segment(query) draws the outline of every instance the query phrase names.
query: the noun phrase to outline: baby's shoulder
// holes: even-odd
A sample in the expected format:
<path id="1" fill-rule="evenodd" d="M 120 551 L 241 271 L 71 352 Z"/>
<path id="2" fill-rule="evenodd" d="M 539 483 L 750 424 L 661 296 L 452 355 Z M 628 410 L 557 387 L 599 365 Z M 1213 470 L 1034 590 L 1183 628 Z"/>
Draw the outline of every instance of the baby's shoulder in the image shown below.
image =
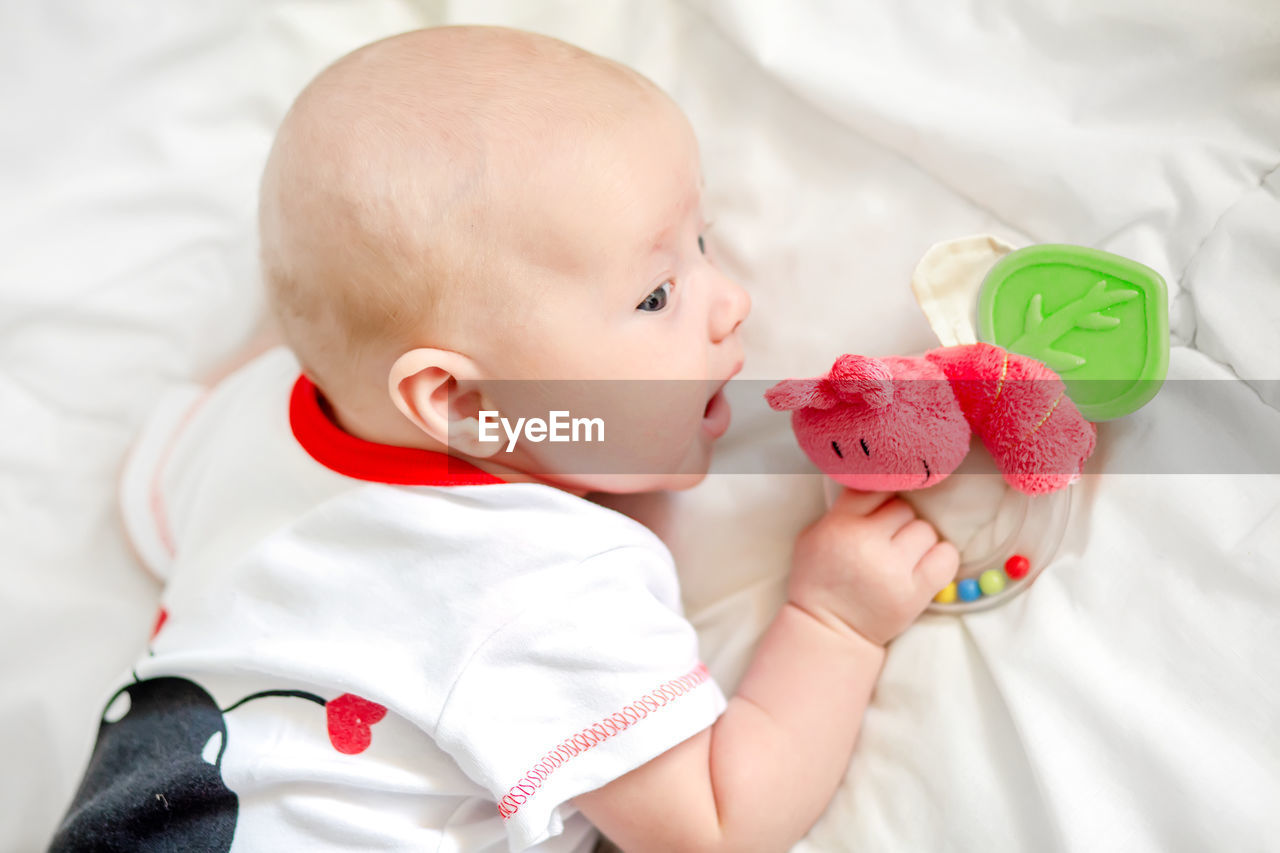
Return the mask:
<path id="1" fill-rule="evenodd" d="M 517 552 L 529 555 L 539 552 L 561 562 L 571 560 L 584 561 L 615 550 L 634 550 L 666 563 L 672 561 L 668 549 L 651 530 L 628 516 L 551 486 L 525 483 L 411 488 L 412 497 L 431 505 L 436 519 L 448 515 L 447 527 L 460 539 L 477 539 L 492 543 L 511 543 Z"/>
<path id="2" fill-rule="evenodd" d="M 679 603 L 679 584 L 670 552 L 652 532 L 629 517 L 548 486 L 533 484 L 492 484 L 471 486 L 372 488 L 338 498 L 345 506 L 330 504 L 324 518 L 312 517 L 298 533 L 317 543 L 362 543 L 362 572 L 380 574 L 382 588 L 409 586 L 426 601 L 456 612 L 485 615 L 485 621 L 497 624 L 511 620 L 518 613 L 545 606 L 565 607 L 572 602 L 615 601 L 646 594 L 675 609 Z M 338 529 L 355 520 L 348 530 Z"/>

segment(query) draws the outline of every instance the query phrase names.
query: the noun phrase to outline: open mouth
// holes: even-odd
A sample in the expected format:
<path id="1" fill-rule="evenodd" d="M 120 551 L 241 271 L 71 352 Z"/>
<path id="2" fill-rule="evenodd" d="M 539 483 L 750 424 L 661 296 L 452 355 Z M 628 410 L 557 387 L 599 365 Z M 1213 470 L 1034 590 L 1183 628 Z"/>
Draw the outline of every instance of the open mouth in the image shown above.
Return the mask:
<path id="1" fill-rule="evenodd" d="M 706 418 L 710 416 L 712 409 L 724 401 L 723 384 L 716 391 L 708 400 L 704 409 L 703 417 Z"/>
<path id="2" fill-rule="evenodd" d="M 703 425 L 705 429 L 717 438 L 727 430 L 731 414 L 730 406 L 726 398 L 722 387 L 711 397 L 704 408 L 703 419 Z"/>
<path id="3" fill-rule="evenodd" d="M 719 437 L 727 431 L 731 415 L 731 408 L 727 400 L 724 390 L 730 380 L 741 368 L 741 363 L 734 368 L 729 377 L 720 383 L 705 405 L 703 415 L 703 428 L 715 438 Z"/>

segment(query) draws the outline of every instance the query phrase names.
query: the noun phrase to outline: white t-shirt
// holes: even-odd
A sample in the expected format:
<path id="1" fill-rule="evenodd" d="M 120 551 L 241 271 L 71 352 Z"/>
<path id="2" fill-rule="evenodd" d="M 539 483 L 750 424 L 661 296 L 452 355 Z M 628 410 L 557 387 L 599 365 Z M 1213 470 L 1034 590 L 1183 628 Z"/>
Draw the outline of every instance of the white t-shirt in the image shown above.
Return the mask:
<path id="1" fill-rule="evenodd" d="M 339 430 L 288 349 L 265 354 L 209 393 L 193 385 L 169 396 L 147 423 L 122 479 L 122 506 L 128 532 L 148 567 L 165 581 L 159 625 L 148 651 L 104 717 L 103 732 L 122 730 L 124 745 L 98 744 L 100 777 L 126 753 L 137 764 L 139 735 L 185 743 L 152 749 L 160 757 L 181 751 L 186 760 L 151 760 L 215 775 L 203 783 L 234 803 L 231 850 L 585 851 L 599 835 L 568 800 L 621 776 L 713 724 L 727 703 L 700 658 L 695 632 L 684 616 L 670 552 L 651 532 L 631 519 L 549 486 L 505 483 L 444 454 L 369 443 Z M 148 809 L 175 805 L 162 788 L 183 789 L 162 776 L 140 789 Z M 200 707 L 200 725 L 181 722 L 178 708 Z"/>

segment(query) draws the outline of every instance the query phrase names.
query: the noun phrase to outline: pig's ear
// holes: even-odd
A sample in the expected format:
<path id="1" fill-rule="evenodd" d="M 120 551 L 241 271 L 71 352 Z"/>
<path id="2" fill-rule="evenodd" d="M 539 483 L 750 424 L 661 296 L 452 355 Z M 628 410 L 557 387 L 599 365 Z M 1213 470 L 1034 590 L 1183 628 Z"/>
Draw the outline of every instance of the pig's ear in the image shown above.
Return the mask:
<path id="1" fill-rule="evenodd" d="M 786 411 L 807 408 L 830 409 L 840 401 L 830 394 L 825 379 L 792 379 L 782 381 L 766 391 L 765 398 L 772 409 Z"/>
<path id="2" fill-rule="evenodd" d="M 893 397 L 892 375 L 887 365 L 878 359 L 857 355 L 842 355 L 835 363 L 828 377 L 830 392 L 846 403 L 860 403 L 870 408 L 882 408 L 891 404 Z"/>

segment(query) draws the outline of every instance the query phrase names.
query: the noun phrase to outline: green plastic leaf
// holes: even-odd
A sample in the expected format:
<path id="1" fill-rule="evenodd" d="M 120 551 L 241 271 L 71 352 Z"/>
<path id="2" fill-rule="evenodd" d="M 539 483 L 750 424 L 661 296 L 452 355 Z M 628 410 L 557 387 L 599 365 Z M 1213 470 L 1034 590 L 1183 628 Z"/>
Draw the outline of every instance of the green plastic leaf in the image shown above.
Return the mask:
<path id="1" fill-rule="evenodd" d="M 1044 362 L 1062 377 L 1073 402 L 1085 417 L 1094 421 L 1111 419 L 1134 411 L 1155 396 L 1164 380 L 1168 363 L 1167 295 L 1164 280 L 1154 270 L 1117 255 L 1083 247 L 1060 244 L 1043 244 L 1012 252 L 999 261 L 986 276 L 979 298 L 979 338 Z"/>
<path id="2" fill-rule="evenodd" d="M 1033 295 L 1028 303 L 1026 316 L 1024 324 L 1024 333 L 1037 330 L 1043 321 L 1041 298 L 1040 294 Z"/>
<path id="3" fill-rule="evenodd" d="M 1115 328 L 1120 324 L 1119 318 L 1105 315 L 1098 312 L 1077 317 L 1076 324 L 1077 328 L 1096 330 L 1103 330 Z"/>
<path id="4" fill-rule="evenodd" d="M 1060 375 L 1068 371 L 1079 367 L 1085 364 L 1085 359 L 1072 353 L 1049 349 L 1043 349 L 1039 359 Z"/>

